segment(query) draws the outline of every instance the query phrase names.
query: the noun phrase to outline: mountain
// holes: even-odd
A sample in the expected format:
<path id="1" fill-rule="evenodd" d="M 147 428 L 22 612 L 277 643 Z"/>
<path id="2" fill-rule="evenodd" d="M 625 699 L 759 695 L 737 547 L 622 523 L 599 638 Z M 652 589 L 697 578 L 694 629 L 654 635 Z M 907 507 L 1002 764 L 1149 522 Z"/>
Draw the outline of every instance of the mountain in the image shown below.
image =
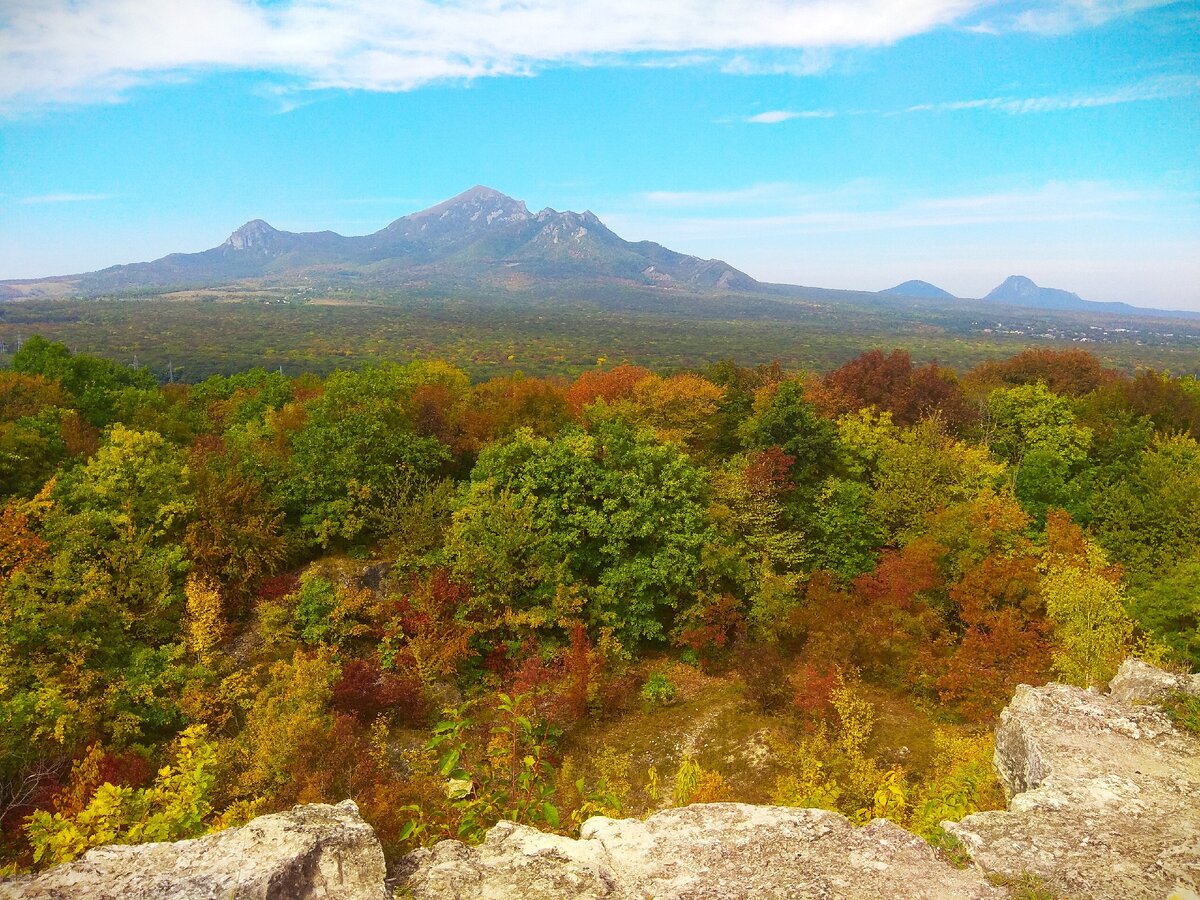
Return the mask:
<path id="1" fill-rule="evenodd" d="M 1194 312 L 1163 310 L 1138 307 L 1122 302 L 1094 301 L 1086 300 L 1074 293 L 1061 289 L 1040 287 L 1026 276 L 1014 275 L 1009 277 L 982 299 L 1012 306 L 1046 310 L 1137 315 L 1155 317 L 1171 317 L 1194 318 L 1200 315 Z"/>
<path id="2" fill-rule="evenodd" d="M 983 298 L 985 299 L 1017 306 L 1061 310 L 1088 310 L 1094 305 L 1092 301 L 1084 300 L 1074 293 L 1059 289 L 1041 287 L 1025 276 L 1012 275 Z"/>
<path id="3" fill-rule="evenodd" d="M 959 300 L 928 282 L 912 280 L 878 293 L 760 282 L 722 261 L 682 254 L 650 241 L 630 242 L 617 235 L 590 211 L 529 210 L 525 203 L 488 187 L 478 186 L 432 207 L 403 217 L 368 235 L 344 236 L 331 231 L 295 233 L 277 229 L 259 218 L 238 227 L 221 245 L 196 253 L 173 253 L 153 261 L 114 266 L 93 272 L 36 279 L 0 281 L 0 300 L 141 294 L 154 295 L 183 290 L 234 288 L 235 292 L 302 289 L 310 295 L 333 289 L 362 289 L 373 294 L 429 293 L 448 296 L 515 298 L 519 294 L 551 299 L 567 297 L 614 307 L 692 308 L 698 300 L 719 306 L 735 295 L 736 305 L 721 308 L 742 315 L 768 312 L 776 304 L 825 303 L 875 308 L 881 303 L 896 307 L 954 307 L 995 303 L 1041 310 L 1197 319 L 1200 314 L 1146 309 L 1125 304 L 1086 301 L 1067 291 L 1041 288 L 1024 276 L 1012 276 L 981 301 Z"/>
<path id="4" fill-rule="evenodd" d="M 297 233 L 278 230 L 259 218 L 239 227 L 219 246 L 197 253 L 175 253 L 150 262 L 121 265 L 69 278 L 76 293 L 94 295 L 126 291 L 216 287 L 251 279 L 272 282 L 306 280 L 350 282 L 379 287 L 395 287 L 417 283 L 510 282 L 521 279 L 617 282 L 709 292 L 755 291 L 759 282 L 719 260 L 706 260 L 673 251 L 653 242 L 626 242 L 605 226 L 592 212 L 561 212 L 548 208 L 532 214 L 523 202 L 481 185 L 435 206 L 398 219 L 373 234 L 347 237 L 330 231 Z"/>
<path id="5" fill-rule="evenodd" d="M 920 280 L 910 280 L 878 293 L 906 297 L 936 299 L 946 299 L 951 300 L 956 299 L 954 295 L 928 282 Z"/>

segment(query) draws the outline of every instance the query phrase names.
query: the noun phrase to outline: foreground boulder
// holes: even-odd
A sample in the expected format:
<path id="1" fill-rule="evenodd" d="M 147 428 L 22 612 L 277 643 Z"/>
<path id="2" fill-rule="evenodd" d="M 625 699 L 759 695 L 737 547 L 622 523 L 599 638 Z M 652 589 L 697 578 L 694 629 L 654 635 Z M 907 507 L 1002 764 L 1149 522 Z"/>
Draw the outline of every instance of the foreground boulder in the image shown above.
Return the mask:
<path id="1" fill-rule="evenodd" d="M 1200 674 L 1186 675 L 1167 672 L 1136 659 L 1131 659 L 1124 662 L 1109 686 L 1109 694 L 1115 701 L 1141 705 L 1152 702 L 1159 702 L 1173 694 L 1188 694 L 1200 696 Z"/>
<path id="2" fill-rule="evenodd" d="M 347 900 L 384 900 L 385 861 L 372 828 L 361 819 L 352 800 L 334 806 L 322 804 L 298 806 L 288 812 L 258 817 L 245 826 L 190 840 L 129 846 L 108 846 L 94 849 L 78 860 L 51 869 L 41 874 L 0 882 L 0 898 L 16 900 L 88 898 L 99 900 L 313 900 L 320 897 Z"/>
<path id="3" fill-rule="evenodd" d="M 1054 683 L 1038 688 L 1020 686 L 996 729 L 995 765 L 1010 797 L 1008 810 L 979 813 L 943 827 L 963 842 L 975 861 L 986 870 L 1013 880 L 1035 876 L 1063 896 L 1129 900 L 1137 898 L 1193 897 L 1200 888 L 1200 738 L 1176 728 L 1160 707 L 1152 704 L 1173 692 L 1197 692 L 1200 682 L 1195 676 L 1174 676 L 1136 661 L 1125 662 L 1106 695 Z"/>
<path id="4" fill-rule="evenodd" d="M 456 841 L 445 841 L 406 857 L 407 888 L 415 900 L 467 900 L 560 900 L 566 898 L 688 898 L 710 900 L 721 898 L 987 898 L 1008 896 L 993 886 L 975 869 L 954 869 L 921 839 L 883 819 L 857 829 L 844 817 L 829 811 L 720 803 L 666 810 L 643 820 L 594 818 L 585 823 L 579 841 L 505 822 L 491 828 L 483 845 L 470 848 Z"/>

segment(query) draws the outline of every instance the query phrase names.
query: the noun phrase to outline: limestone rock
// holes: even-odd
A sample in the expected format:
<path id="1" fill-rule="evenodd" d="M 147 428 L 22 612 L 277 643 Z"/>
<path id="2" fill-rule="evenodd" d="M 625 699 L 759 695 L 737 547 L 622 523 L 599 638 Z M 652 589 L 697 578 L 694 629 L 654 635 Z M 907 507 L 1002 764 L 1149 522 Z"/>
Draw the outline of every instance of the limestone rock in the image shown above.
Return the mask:
<path id="1" fill-rule="evenodd" d="M 1142 703 L 1158 701 L 1173 693 L 1188 693 L 1200 696 L 1200 674 L 1192 675 L 1182 675 L 1169 673 L 1135 659 L 1129 659 L 1124 662 L 1109 686 L 1111 696 L 1120 702 L 1133 703 Z"/>
<path id="2" fill-rule="evenodd" d="M 322 897 L 343 900 L 385 900 L 385 864 L 382 850 L 370 826 L 361 819 L 352 800 L 334 806 L 319 804 L 294 807 L 290 812 L 262 816 L 245 825 L 188 841 L 94 848 L 79 860 L 52 868 L 43 873 L 0 882 L 0 897 L 4 900 L 62 900 L 79 897 L 94 900 L 317 900 Z"/>
<path id="3" fill-rule="evenodd" d="M 565 898 L 687 898 L 691 900 L 721 900 L 725 898 L 987 898 L 1008 896 L 973 869 L 955 869 L 919 838 L 883 819 L 857 829 L 844 817 L 829 811 L 718 803 L 661 811 L 645 820 L 594 818 L 585 823 L 579 841 L 504 822 L 492 828 L 482 846 L 471 848 L 450 840 L 408 856 L 403 865 L 413 900 L 472 898 L 487 900 L 561 900 Z"/>
<path id="4" fill-rule="evenodd" d="M 1156 696 L 1169 676 L 1142 664 L 1125 663 L 1110 695 L 1057 684 L 1035 688 L 1021 685 L 996 728 L 995 766 L 1010 798 L 1008 810 L 979 813 L 942 827 L 961 840 L 981 868 L 1016 880 L 1030 873 L 1063 896 L 1097 898 L 1163 898 L 1175 890 L 1200 889 L 1200 739 L 1176 729 L 1159 706 L 1130 703 L 1128 699 Z"/>

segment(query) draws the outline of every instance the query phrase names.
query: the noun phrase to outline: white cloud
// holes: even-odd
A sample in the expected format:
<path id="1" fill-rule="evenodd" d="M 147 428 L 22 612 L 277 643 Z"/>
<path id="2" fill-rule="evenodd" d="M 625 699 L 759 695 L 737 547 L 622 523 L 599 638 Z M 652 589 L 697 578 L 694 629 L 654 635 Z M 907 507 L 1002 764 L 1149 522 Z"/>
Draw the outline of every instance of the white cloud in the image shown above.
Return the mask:
<path id="1" fill-rule="evenodd" d="M 748 123 L 759 124 L 777 124 L 796 119 L 807 118 L 830 118 L 835 115 L 832 111 L 820 110 L 804 110 L 800 111 L 782 110 L 773 110 L 747 117 L 743 120 Z"/>
<path id="2" fill-rule="evenodd" d="M 409 90 L 434 81 L 531 74 L 552 66 L 600 64 L 661 65 L 680 64 L 711 65 L 738 74 L 807 74 L 828 67 L 831 52 L 839 48 L 882 46 L 944 26 L 969 26 L 1005 3 L 994 0 L 705 0 L 592 0 L 582 3 L 565 0 L 291 0 L 271 4 L 245 0 L 6 0 L 0 13 L 0 103 L 11 109 L 48 103 L 117 100 L 137 85 L 217 70 L 256 71 L 293 89 Z M 1025 10 L 1084 24 L 1149 4 L 1152 0 L 1038 0 Z M 1036 22 L 1010 17 L 1007 28 L 1033 28 Z"/>
<path id="3" fill-rule="evenodd" d="M 51 204 L 64 203 L 103 201 L 113 198 L 117 195 L 105 193 L 72 193 L 62 192 L 25 197 L 18 202 L 27 205 Z"/>

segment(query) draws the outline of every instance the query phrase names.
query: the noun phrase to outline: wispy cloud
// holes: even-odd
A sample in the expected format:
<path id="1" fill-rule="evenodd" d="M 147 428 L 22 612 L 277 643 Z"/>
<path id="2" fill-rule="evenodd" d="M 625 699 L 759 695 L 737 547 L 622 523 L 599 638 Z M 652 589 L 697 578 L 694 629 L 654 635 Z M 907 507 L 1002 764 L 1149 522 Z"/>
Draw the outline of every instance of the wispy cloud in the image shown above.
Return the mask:
<path id="1" fill-rule="evenodd" d="M 759 124 L 777 124 L 796 119 L 811 119 L 830 118 L 834 116 L 835 112 L 824 110 L 802 110 L 798 111 L 788 110 L 773 110 L 750 116 L 743 120 L 748 123 Z"/>
<path id="2" fill-rule="evenodd" d="M 1047 35 L 1060 35 L 1084 28 L 1102 25 L 1109 21 L 1153 8 L 1170 5 L 1177 0 L 1059 0 L 1059 2 L 1019 5 L 1014 11 L 1003 4 L 994 12 L 990 12 L 972 26 L 972 30 L 993 33 L 1016 31 Z"/>
<path id="3" fill-rule="evenodd" d="M 1077 110 L 1140 102 L 1188 97 L 1200 94 L 1200 77 L 1178 75 L 1159 77 L 1090 93 L 1025 97 L 1007 96 L 921 103 L 894 110 L 771 110 L 748 116 L 719 119 L 722 123 L 736 122 L 773 125 L 797 119 L 816 119 L 847 115 L 880 115 L 888 117 L 927 112 L 936 113 L 981 110 L 1016 115 Z"/>
<path id="4" fill-rule="evenodd" d="M 987 19 L 991 12 L 1010 5 L 997 0 L 743 0 L 735 4 L 709 0 L 591 0 L 585 4 L 564 0 L 284 0 L 274 3 L 232 0 L 7 0 L 0 15 L 0 103 L 10 109 L 47 103 L 120 100 L 134 86 L 218 70 L 256 72 L 290 90 L 341 89 L 400 92 L 438 81 L 530 74 L 555 66 L 676 64 L 713 66 L 735 74 L 809 74 L 829 66 L 832 52 L 845 48 L 883 46 L 943 27 L 1036 28 L 1042 20 L 1080 26 L 1158 2 L 1154 0 L 1034 0 L 1022 4 L 1022 16 Z"/>
<path id="5" fill-rule="evenodd" d="M 24 197 L 19 200 L 20 204 L 31 205 L 103 201 L 112 199 L 117 195 L 109 193 L 74 193 L 63 192 Z"/>
<path id="6" fill-rule="evenodd" d="M 990 110 L 1016 115 L 1094 108 L 1121 104 L 1190 96 L 1200 92 L 1200 77 L 1173 76 L 1160 78 L 1090 94 L 1056 95 L 1020 98 L 1016 97 L 995 97 L 945 102 L 917 104 L 891 114 L 971 110 Z"/>
<path id="7" fill-rule="evenodd" d="M 749 76 L 772 75 L 808 76 L 824 72 L 832 66 L 834 59 L 833 47 L 805 47 L 797 51 L 782 53 L 759 52 L 753 55 L 737 54 L 721 63 L 720 70 L 727 74 Z"/>
<path id="8" fill-rule="evenodd" d="M 738 188 L 688 191 L 670 191 L 662 190 L 646 192 L 640 195 L 640 201 L 653 207 L 692 208 L 742 207 L 767 208 L 818 208 L 844 204 L 870 196 L 878 190 L 878 185 L 868 179 L 857 179 L 831 188 L 810 186 L 789 182 L 764 182 Z"/>
<path id="9" fill-rule="evenodd" d="M 1191 219 L 1200 218 L 1195 207 L 1197 196 L 1193 193 L 1147 189 L 1093 181 L 1053 181 L 1023 190 L 945 196 L 897 198 L 881 201 L 887 194 L 876 185 L 856 181 L 828 190 L 813 190 L 791 183 L 759 184 L 740 189 L 686 192 L 653 191 L 639 195 L 639 210 L 614 214 L 618 221 L 659 220 L 661 229 L 700 236 L 785 230 L 797 234 L 980 226 L 985 225 L 1114 220 L 1152 220 L 1166 203 L 1189 206 Z M 670 215 L 669 226 L 662 219 L 664 207 L 713 208 L 722 206 L 742 206 L 736 215 Z"/>

